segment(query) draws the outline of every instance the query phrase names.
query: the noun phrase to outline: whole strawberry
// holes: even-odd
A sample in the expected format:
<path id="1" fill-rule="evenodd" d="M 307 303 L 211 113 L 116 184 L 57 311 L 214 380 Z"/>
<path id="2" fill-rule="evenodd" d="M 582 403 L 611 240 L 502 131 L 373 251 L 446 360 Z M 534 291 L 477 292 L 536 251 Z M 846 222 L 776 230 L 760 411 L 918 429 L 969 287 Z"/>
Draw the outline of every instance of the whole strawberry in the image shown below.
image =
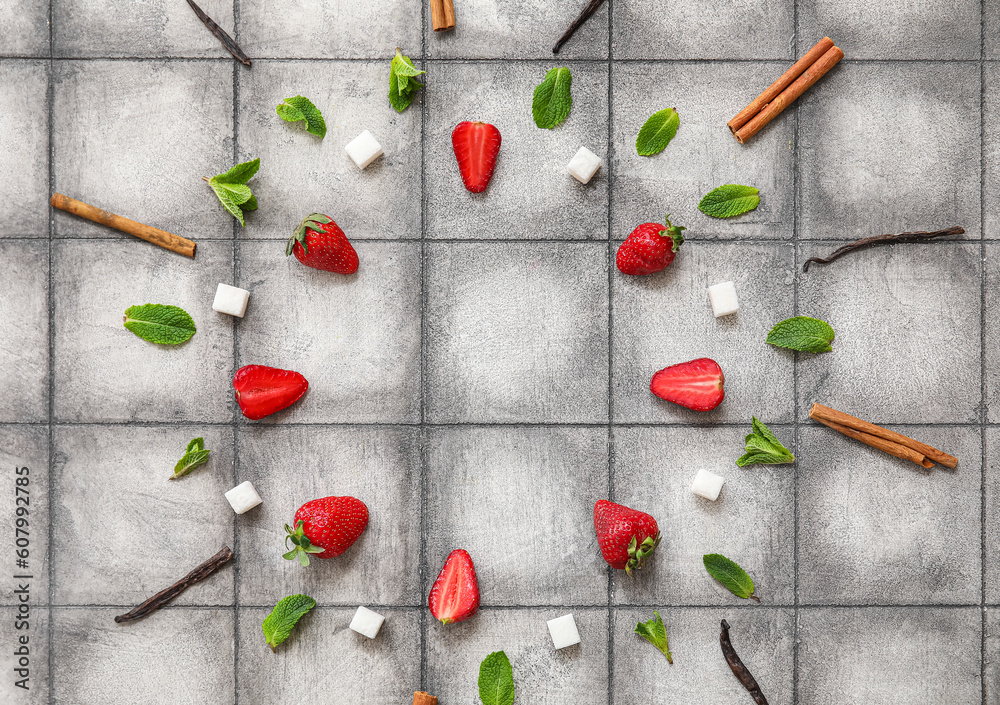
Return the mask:
<path id="1" fill-rule="evenodd" d="M 302 566 L 309 566 L 309 555 L 313 554 L 322 559 L 332 558 L 340 555 L 356 542 L 368 525 L 369 515 L 367 506 L 361 501 L 353 497 L 331 496 L 310 501 L 304 504 L 296 511 L 294 519 L 294 530 L 286 524 L 286 549 L 290 541 L 294 547 L 282 556 L 288 560 L 298 559 Z"/>
<path id="2" fill-rule="evenodd" d="M 635 275 L 647 275 L 660 272 L 672 263 L 680 246 L 685 241 L 681 233 L 686 227 L 672 225 L 668 215 L 666 219 L 666 226 L 655 223 L 645 223 L 637 227 L 626 239 L 618 249 L 616 257 L 617 268 L 624 274 Z"/>
<path id="3" fill-rule="evenodd" d="M 331 218 L 322 214 L 312 213 L 303 220 L 289 239 L 286 248 L 286 256 L 293 254 L 304 265 L 323 270 L 346 275 L 355 273 L 360 265 L 358 255 L 344 233 Z"/>
<path id="4" fill-rule="evenodd" d="M 603 557 L 612 568 L 625 570 L 628 576 L 632 578 L 632 571 L 642 568 L 644 561 L 655 549 L 659 544 L 661 539 L 655 519 L 648 514 L 605 500 L 599 500 L 594 506 L 594 523 L 598 541 Z"/>

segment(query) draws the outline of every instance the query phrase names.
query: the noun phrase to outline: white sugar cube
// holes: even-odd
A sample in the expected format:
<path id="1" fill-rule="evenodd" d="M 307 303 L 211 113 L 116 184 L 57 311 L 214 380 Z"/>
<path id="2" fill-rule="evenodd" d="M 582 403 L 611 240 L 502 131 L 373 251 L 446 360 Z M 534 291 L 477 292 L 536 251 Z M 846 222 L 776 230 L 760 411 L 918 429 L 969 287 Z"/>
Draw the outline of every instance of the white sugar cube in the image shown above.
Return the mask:
<path id="1" fill-rule="evenodd" d="M 242 514 L 255 507 L 261 504 L 262 500 L 250 481 L 246 481 L 226 492 L 225 496 L 237 514 Z"/>
<path id="2" fill-rule="evenodd" d="M 725 478 L 709 471 L 702 469 L 698 471 L 692 486 L 692 490 L 695 494 L 712 501 L 716 501 L 725 482 Z"/>
<path id="3" fill-rule="evenodd" d="M 586 148 L 581 146 L 568 165 L 568 172 L 575 178 L 583 184 L 587 184 L 602 164 L 602 160 L 596 155 Z"/>
<path id="4" fill-rule="evenodd" d="M 568 614 L 561 617 L 547 621 L 547 624 L 553 643 L 555 649 L 562 649 L 580 643 L 580 636 L 572 614 Z"/>
<path id="5" fill-rule="evenodd" d="M 384 153 L 382 148 L 371 133 L 367 129 L 346 145 L 345 149 L 349 156 L 360 169 L 364 169 L 376 159 Z"/>
<path id="6" fill-rule="evenodd" d="M 729 315 L 738 311 L 739 307 L 735 288 L 733 282 L 723 282 L 709 287 L 708 291 L 714 315 L 718 317 Z"/>
<path id="7" fill-rule="evenodd" d="M 244 316 L 249 297 L 249 291 L 236 287 L 220 283 L 217 289 L 212 307 L 215 311 L 242 318 Z"/>
<path id="8" fill-rule="evenodd" d="M 359 606 L 350 624 L 350 629 L 371 639 L 376 637 L 385 619 L 385 617 L 363 606 Z"/>

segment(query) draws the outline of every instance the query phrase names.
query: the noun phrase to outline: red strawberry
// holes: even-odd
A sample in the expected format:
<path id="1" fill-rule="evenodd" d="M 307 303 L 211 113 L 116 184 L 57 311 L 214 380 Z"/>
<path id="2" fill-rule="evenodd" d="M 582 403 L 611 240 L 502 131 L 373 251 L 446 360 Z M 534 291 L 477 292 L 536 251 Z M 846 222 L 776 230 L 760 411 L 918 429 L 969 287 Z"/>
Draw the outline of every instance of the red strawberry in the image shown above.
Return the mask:
<path id="1" fill-rule="evenodd" d="M 288 407 L 302 397 L 308 388 L 308 381 L 299 372 L 259 365 L 248 365 L 239 369 L 234 376 L 232 383 L 235 390 L 235 396 L 244 416 L 253 420 L 258 420 Z"/>
<path id="2" fill-rule="evenodd" d="M 471 193 L 479 193 L 484 191 L 491 180 L 501 142 L 500 131 L 490 123 L 463 121 L 455 127 L 452 134 L 453 147 L 465 186 Z"/>
<path id="3" fill-rule="evenodd" d="M 645 223 L 639 226 L 626 238 L 617 251 L 616 262 L 617 267 L 622 273 L 632 275 L 647 275 L 660 272 L 672 263 L 680 246 L 685 241 L 680 232 L 687 228 L 680 226 L 673 226 L 667 215 L 666 226 L 655 223 Z"/>
<path id="4" fill-rule="evenodd" d="M 431 614 L 445 625 L 466 620 L 479 609 L 480 597 L 475 569 L 471 558 L 467 551 L 458 549 L 451 552 L 446 561 L 430 592 L 428 602 Z"/>
<path id="5" fill-rule="evenodd" d="M 314 212 L 302 221 L 288 241 L 286 248 L 286 256 L 294 253 L 296 258 L 304 265 L 323 270 L 346 275 L 355 273 L 359 266 L 358 255 L 344 233 L 330 217 Z"/>
<path id="6" fill-rule="evenodd" d="M 282 556 L 289 560 L 298 559 L 302 566 L 309 566 L 309 554 L 313 554 L 322 559 L 332 558 L 340 555 L 356 542 L 368 525 L 369 515 L 367 506 L 361 501 L 353 497 L 330 496 L 310 501 L 302 505 L 294 515 L 295 530 L 286 524 L 286 549 L 290 540 L 294 547 Z"/>
<path id="7" fill-rule="evenodd" d="M 650 391 L 658 397 L 696 411 L 709 411 L 716 408 L 724 399 L 724 375 L 718 363 L 709 358 L 699 358 L 694 360 L 669 366 L 655 373 L 650 384 Z"/>
<path id="8" fill-rule="evenodd" d="M 605 500 L 599 500 L 594 506 L 594 523 L 599 545 L 604 558 L 613 569 L 625 569 L 628 576 L 632 577 L 632 571 L 642 568 L 644 561 L 655 549 L 659 544 L 661 539 L 655 519 L 648 514 Z"/>

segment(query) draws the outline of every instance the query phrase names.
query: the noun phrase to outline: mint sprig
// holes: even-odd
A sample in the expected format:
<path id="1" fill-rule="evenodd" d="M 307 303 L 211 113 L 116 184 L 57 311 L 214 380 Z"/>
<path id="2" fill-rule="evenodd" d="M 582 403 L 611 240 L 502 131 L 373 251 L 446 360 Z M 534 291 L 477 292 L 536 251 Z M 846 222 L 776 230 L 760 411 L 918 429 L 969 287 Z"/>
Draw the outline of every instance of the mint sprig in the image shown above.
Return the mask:
<path id="1" fill-rule="evenodd" d="M 259 168 L 260 160 L 258 159 L 238 164 L 222 174 L 217 175 L 211 178 L 203 177 L 210 185 L 225 209 L 231 214 L 245 227 L 244 212 L 258 209 L 257 202 L 246 183 L 255 175 Z"/>
<path id="2" fill-rule="evenodd" d="M 753 416 L 752 421 L 752 432 L 745 437 L 746 451 L 735 463 L 741 467 L 753 464 L 785 464 L 795 462 L 795 457 L 773 434 L 766 425 Z"/>
<path id="3" fill-rule="evenodd" d="M 286 98 L 283 103 L 276 106 L 276 112 L 284 121 L 293 122 L 304 121 L 306 125 L 306 132 L 321 138 L 325 137 L 327 129 L 321 111 L 307 98 L 299 95 L 290 98 Z"/>
<path id="4" fill-rule="evenodd" d="M 759 603 L 760 599 L 754 596 L 755 589 L 754 582 L 746 572 L 733 561 L 720 554 L 707 554 L 702 557 L 704 565 L 709 574 L 736 596 L 745 599 L 753 599 Z"/>
<path id="5" fill-rule="evenodd" d="M 177 306 L 158 304 L 144 304 L 129 307 L 124 313 L 124 327 L 148 342 L 167 345 L 175 345 L 185 342 L 195 334 L 196 327 L 192 318 L 187 312 Z"/>
<path id="6" fill-rule="evenodd" d="M 676 134 L 679 126 L 679 115 L 675 108 L 667 108 L 653 114 L 646 121 L 640 130 L 636 140 L 636 151 L 641 156 L 651 156 L 663 151 Z"/>
<path id="7" fill-rule="evenodd" d="M 832 327 L 824 321 L 806 316 L 798 316 L 781 321 L 772 328 L 767 337 L 766 342 L 773 345 L 798 351 L 813 353 L 820 353 L 832 351 L 831 344 L 835 337 L 835 333 Z"/>
<path id="8" fill-rule="evenodd" d="M 297 594 L 288 596 L 279 601 L 272 611 L 264 620 L 262 624 L 262 629 L 267 643 L 273 652 L 277 646 L 285 641 L 302 616 L 309 612 L 317 604 L 314 599 L 306 595 Z"/>
<path id="9" fill-rule="evenodd" d="M 654 618 L 647 621 L 638 623 L 634 631 L 648 641 L 663 653 L 670 664 L 673 664 L 672 655 L 669 649 L 668 639 L 665 626 L 658 611 L 654 611 Z"/>
<path id="10" fill-rule="evenodd" d="M 389 97 L 390 103 L 396 111 L 402 113 L 411 104 L 416 92 L 423 84 L 416 80 L 415 76 L 427 73 L 422 70 L 417 70 L 409 58 L 401 54 L 401 48 L 397 47 L 396 56 L 391 60 Z"/>
<path id="11" fill-rule="evenodd" d="M 514 685 L 511 665 L 504 651 L 499 651 L 490 654 L 482 661 L 478 681 L 479 695 L 483 705 L 512 705 L 514 698 Z"/>
<path id="12" fill-rule="evenodd" d="M 704 196 L 698 204 L 698 208 L 707 215 L 717 218 L 729 218 L 737 216 L 755 209 L 760 204 L 759 190 L 753 187 L 735 184 L 728 184 L 716 188 Z"/>
<path id="13" fill-rule="evenodd" d="M 201 436 L 189 442 L 184 456 L 179 460 L 175 466 L 173 475 L 169 479 L 173 480 L 186 475 L 199 466 L 207 462 L 211 451 L 204 449 L 204 440 Z"/>
<path id="14" fill-rule="evenodd" d="M 547 129 L 553 129 L 565 120 L 570 112 L 572 104 L 571 88 L 572 78 L 569 68 L 564 67 L 550 69 L 543 80 L 534 90 L 532 105 L 532 113 L 535 124 L 540 128 Z"/>

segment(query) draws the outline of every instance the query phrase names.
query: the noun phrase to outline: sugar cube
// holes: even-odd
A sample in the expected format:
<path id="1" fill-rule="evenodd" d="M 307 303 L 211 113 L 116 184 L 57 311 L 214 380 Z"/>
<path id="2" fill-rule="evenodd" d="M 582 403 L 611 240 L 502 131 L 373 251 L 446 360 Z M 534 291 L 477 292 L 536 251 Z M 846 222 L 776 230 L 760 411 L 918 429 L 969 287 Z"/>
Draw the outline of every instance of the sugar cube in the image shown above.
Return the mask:
<path id="1" fill-rule="evenodd" d="M 553 643 L 555 649 L 562 649 L 580 643 L 580 636 L 572 614 L 568 614 L 561 617 L 547 621 L 547 624 Z"/>
<path id="2" fill-rule="evenodd" d="M 220 283 L 217 289 L 212 307 L 215 311 L 242 318 L 244 316 L 249 297 L 249 291 L 236 287 Z"/>
<path id="3" fill-rule="evenodd" d="M 695 494 L 712 501 L 716 501 L 725 482 L 725 478 L 709 471 L 702 469 L 698 471 L 692 486 L 692 490 Z"/>
<path id="4" fill-rule="evenodd" d="M 367 129 L 346 145 L 345 149 L 349 156 L 360 169 L 364 169 L 376 159 L 384 153 L 382 148 L 371 133 Z"/>
<path id="5" fill-rule="evenodd" d="M 373 639 L 377 636 L 384 621 L 385 617 L 363 606 L 359 606 L 350 624 L 350 629 L 371 639 Z"/>
<path id="6" fill-rule="evenodd" d="M 586 148 L 581 146 L 568 165 L 568 172 L 575 178 L 583 184 L 587 184 L 602 164 L 602 160 L 596 155 Z"/>
<path id="7" fill-rule="evenodd" d="M 262 500 L 250 481 L 246 481 L 226 492 L 225 496 L 237 514 L 242 514 L 255 507 L 261 504 Z"/>
<path id="8" fill-rule="evenodd" d="M 739 308 L 736 292 L 733 282 L 729 281 L 713 285 L 708 288 L 709 295 L 713 311 L 715 317 L 721 317 L 737 312 Z"/>

